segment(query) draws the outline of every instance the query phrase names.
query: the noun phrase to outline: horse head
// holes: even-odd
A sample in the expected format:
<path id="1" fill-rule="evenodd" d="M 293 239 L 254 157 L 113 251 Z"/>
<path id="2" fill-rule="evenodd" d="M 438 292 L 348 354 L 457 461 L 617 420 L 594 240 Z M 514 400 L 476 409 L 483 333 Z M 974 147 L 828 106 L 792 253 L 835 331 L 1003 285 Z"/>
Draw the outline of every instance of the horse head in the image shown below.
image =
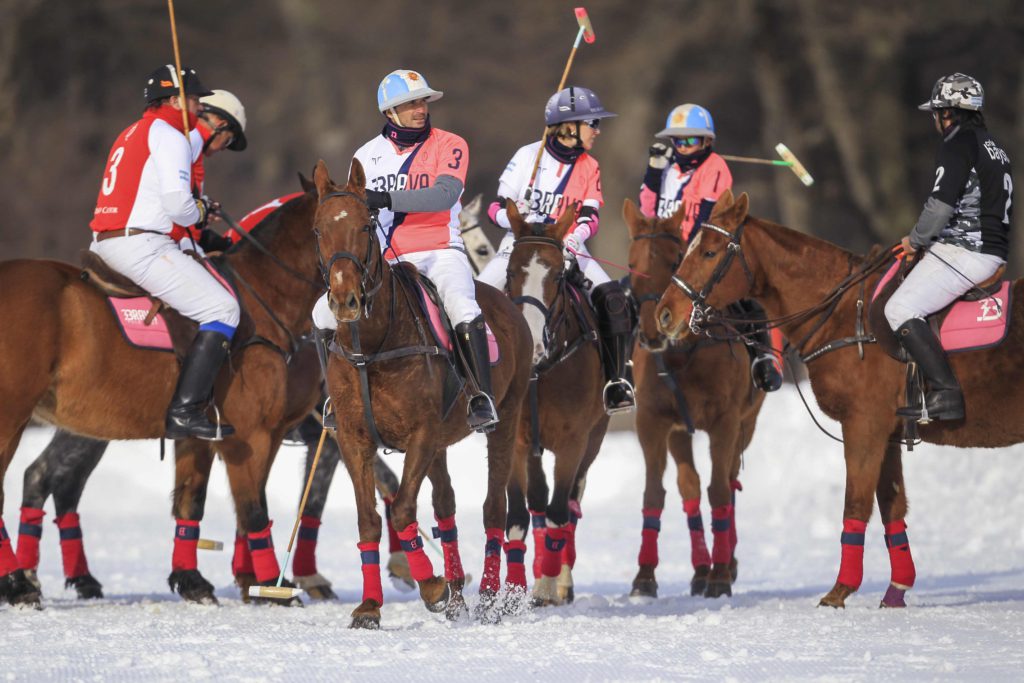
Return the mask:
<path id="1" fill-rule="evenodd" d="M 319 161 L 313 174 L 318 196 L 318 205 L 313 223 L 319 254 L 321 271 L 328 289 L 329 306 L 339 322 L 354 322 L 370 310 L 373 297 L 382 285 L 384 277 L 384 265 L 377 234 L 377 212 L 371 212 L 366 203 L 365 176 L 361 163 L 357 159 L 353 159 L 347 184 L 342 187 L 334 183 L 323 160 Z"/>
<path id="2" fill-rule="evenodd" d="M 748 294 L 753 286 L 753 276 L 741 248 L 743 229 L 748 217 L 749 199 L 745 192 L 737 200 L 728 188 L 719 198 L 708 221 L 694 228 L 699 231 L 689 245 L 682 261 L 655 312 L 658 329 L 670 339 L 680 339 L 689 334 L 700 334 L 716 311 Z M 737 268 L 732 267 L 736 261 L 741 265 Z"/>
<path id="3" fill-rule="evenodd" d="M 550 323 L 556 310 L 556 301 L 565 284 L 564 276 L 563 241 L 565 235 L 574 224 L 576 210 L 571 205 L 554 224 L 527 223 L 512 201 L 506 201 L 507 212 L 515 240 L 507 268 L 506 291 L 513 301 L 520 306 L 531 330 L 534 346 L 533 360 L 535 365 L 545 356 L 551 331 Z"/>
<path id="4" fill-rule="evenodd" d="M 631 241 L 628 260 L 630 269 L 638 272 L 641 276 L 631 278 L 631 288 L 639 310 L 639 341 L 642 347 L 655 352 L 664 350 L 667 339 L 658 331 L 654 311 L 683 257 L 683 245 L 680 229 L 685 213 L 685 208 L 682 204 L 672 217 L 662 219 L 645 217 L 635 203 L 627 197 L 623 205 L 623 217 L 629 230 Z"/>

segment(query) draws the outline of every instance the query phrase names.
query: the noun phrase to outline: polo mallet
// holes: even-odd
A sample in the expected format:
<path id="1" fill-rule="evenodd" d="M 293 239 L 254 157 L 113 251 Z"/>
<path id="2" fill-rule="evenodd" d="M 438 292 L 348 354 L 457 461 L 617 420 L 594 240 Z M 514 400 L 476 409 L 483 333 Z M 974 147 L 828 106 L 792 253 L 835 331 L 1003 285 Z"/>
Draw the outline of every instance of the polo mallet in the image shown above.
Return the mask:
<path id="1" fill-rule="evenodd" d="M 597 39 L 585 7 L 576 7 L 574 11 L 579 27 L 574 43 L 558 86 L 555 92 L 560 92 L 564 87 L 576 53 L 581 41 L 592 44 Z M 542 157 L 547 127 L 542 135 L 542 142 L 535 158 L 525 196 L 526 201 L 529 201 L 532 191 L 540 161 Z"/>
<path id="2" fill-rule="evenodd" d="M 254 585 L 249 587 L 248 591 L 249 597 L 290 600 L 303 592 L 301 588 L 286 587 L 282 586 L 285 571 L 289 563 L 297 533 L 316 469 L 328 431 L 329 430 L 323 427 L 318 445 L 310 470 L 303 495 L 300 503 L 287 548 L 286 558 L 275 586 L 264 586 Z"/>
<path id="3" fill-rule="evenodd" d="M 183 122 L 183 132 L 186 142 L 189 146 L 189 158 L 191 158 L 191 148 L 189 134 L 188 110 L 184 84 L 184 77 L 182 73 L 179 45 L 176 29 L 176 25 L 173 0 L 168 0 L 168 7 L 171 27 L 173 48 L 176 72 L 174 76 L 178 82 L 180 103 Z"/>
<path id="4" fill-rule="evenodd" d="M 731 155 L 721 155 L 724 160 L 737 162 L 769 165 L 787 167 L 793 171 L 805 186 L 811 186 L 814 181 L 812 177 L 803 165 L 789 149 L 782 143 L 778 143 L 775 148 L 782 160 L 755 158 Z"/>

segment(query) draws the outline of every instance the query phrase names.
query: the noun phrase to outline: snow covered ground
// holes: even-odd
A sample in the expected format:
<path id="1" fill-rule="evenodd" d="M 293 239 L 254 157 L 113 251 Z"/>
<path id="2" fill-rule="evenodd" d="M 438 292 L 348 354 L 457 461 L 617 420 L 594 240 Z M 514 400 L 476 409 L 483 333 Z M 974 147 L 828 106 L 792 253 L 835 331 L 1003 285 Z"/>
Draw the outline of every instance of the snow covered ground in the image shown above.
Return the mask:
<path id="1" fill-rule="evenodd" d="M 187 605 L 167 590 L 173 523 L 168 514 L 172 466 L 158 459 L 157 442 L 117 443 L 97 469 L 80 508 L 91 569 L 104 585 L 106 600 L 84 604 L 64 589 L 51 506 L 41 545 L 45 611 L 36 612 L 0 607 L 0 680 L 393 680 L 397 681 L 528 680 L 1022 680 L 1024 665 L 1024 447 L 994 451 L 920 447 L 904 457 L 911 508 L 908 531 L 919 577 L 905 611 L 877 609 L 890 573 L 879 521 L 869 524 L 864 584 L 842 612 L 815 606 L 832 585 L 838 568 L 844 477 L 841 447 L 817 432 L 790 386 L 767 399 L 741 478 L 745 487 L 738 500 L 740 576 L 732 598 L 713 601 L 688 596 L 689 541 L 671 466 L 666 480 L 670 493 L 662 524 L 659 600 L 628 598 L 640 541 L 643 459 L 632 433 L 612 434 L 591 472 L 578 539 L 575 605 L 530 612 L 495 626 L 447 622 L 425 610 L 415 594 L 398 594 L 386 583 L 381 632 L 349 631 L 349 613 L 360 597 L 360 575 L 351 487 L 343 472 L 336 479 L 320 534 L 319 567 L 334 583 L 342 602 L 291 609 L 244 606 L 230 576 L 230 553 L 200 553 L 200 569 L 218 588 L 221 607 Z M 482 566 L 483 439 L 475 436 L 451 450 L 464 566 L 477 577 Z M 304 449 L 291 447 L 280 453 L 269 493 L 279 555 L 282 559 L 298 498 Z M 16 530 L 22 471 L 50 439 L 51 429 L 30 429 L 8 473 L 5 519 Z M 223 469 L 216 467 L 201 535 L 231 543 L 234 525 Z M 695 442 L 702 475 L 708 472 L 705 436 Z M 421 499 L 421 524 L 430 521 L 428 484 Z"/>

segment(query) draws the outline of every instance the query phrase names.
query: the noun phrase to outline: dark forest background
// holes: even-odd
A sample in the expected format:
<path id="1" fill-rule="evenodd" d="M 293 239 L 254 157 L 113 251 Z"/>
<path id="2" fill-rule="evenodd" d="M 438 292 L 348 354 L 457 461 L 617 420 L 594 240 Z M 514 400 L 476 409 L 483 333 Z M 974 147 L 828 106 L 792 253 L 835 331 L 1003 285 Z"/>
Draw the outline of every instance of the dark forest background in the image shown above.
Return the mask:
<path id="1" fill-rule="evenodd" d="M 938 76 L 960 70 L 980 79 L 986 90 L 986 115 L 993 134 L 1019 166 L 1024 156 L 1024 13 L 1019 0 L 968 2 L 963 0 L 830 2 L 811 0 L 590 0 L 587 4 L 598 42 L 580 47 L 569 83 L 591 87 L 619 118 L 606 122 L 594 153 L 602 165 L 606 205 L 596 253 L 619 258 L 627 243 L 620 210 L 622 199 L 637 193 L 651 141 L 673 105 L 693 101 L 709 108 L 717 124 L 719 153 L 772 157 L 776 142 L 785 142 L 804 162 L 818 182 L 806 189 L 789 170 L 732 164 L 736 187 L 751 194 L 753 212 L 861 251 L 876 242 L 894 242 L 910 229 L 931 183 L 936 137 L 929 116 L 916 110 Z M 207 164 L 207 191 L 236 217 L 275 196 L 298 189 L 295 171 L 308 172 L 320 157 L 341 177 L 354 150 L 381 128 L 374 92 L 380 79 L 393 68 L 419 69 L 446 97 L 431 108 L 434 124 L 465 136 L 472 151 L 467 193 L 494 196 L 498 176 L 514 150 L 541 134 L 543 105 L 556 86 L 576 31 L 571 2 L 552 0 L 509 1 L 177 0 L 176 8 L 183 61 L 197 68 L 207 86 L 232 90 L 247 106 L 249 150 L 223 153 Z M 162 0 L 0 0 L 0 258 L 39 257 L 70 259 L 89 241 L 88 226 L 110 143 L 141 112 L 144 77 L 156 66 L 173 61 L 166 2 Z M 1016 272 L 1024 260 L 1024 238 L 1014 243 Z"/>

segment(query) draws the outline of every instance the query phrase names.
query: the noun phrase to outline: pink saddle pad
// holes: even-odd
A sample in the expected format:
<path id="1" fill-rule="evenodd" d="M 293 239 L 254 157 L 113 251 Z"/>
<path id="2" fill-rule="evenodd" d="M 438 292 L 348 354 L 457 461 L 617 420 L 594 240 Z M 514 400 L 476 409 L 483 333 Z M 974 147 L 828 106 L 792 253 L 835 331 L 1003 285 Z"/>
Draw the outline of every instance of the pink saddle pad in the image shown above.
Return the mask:
<path id="1" fill-rule="evenodd" d="M 148 326 L 144 322 L 152 306 L 151 299 L 144 297 L 127 298 L 107 297 L 120 327 L 127 341 L 134 346 L 152 350 L 173 351 L 173 346 L 166 322 L 162 314 L 158 313 Z"/>
<path id="2" fill-rule="evenodd" d="M 943 348 L 948 351 L 959 351 L 979 349 L 995 346 L 1002 342 L 1008 333 L 1010 314 L 1010 281 L 1004 281 L 998 291 L 991 296 L 977 301 L 957 301 L 943 321 L 940 332 Z"/>
<path id="3" fill-rule="evenodd" d="M 438 341 L 449 351 L 453 350 L 452 342 L 447 330 L 444 325 L 438 308 L 420 283 L 422 299 L 425 303 L 427 313 L 433 333 Z M 486 335 L 488 340 L 489 360 L 491 365 L 496 365 L 500 360 L 500 351 L 495 337 L 489 325 L 485 322 Z"/>

